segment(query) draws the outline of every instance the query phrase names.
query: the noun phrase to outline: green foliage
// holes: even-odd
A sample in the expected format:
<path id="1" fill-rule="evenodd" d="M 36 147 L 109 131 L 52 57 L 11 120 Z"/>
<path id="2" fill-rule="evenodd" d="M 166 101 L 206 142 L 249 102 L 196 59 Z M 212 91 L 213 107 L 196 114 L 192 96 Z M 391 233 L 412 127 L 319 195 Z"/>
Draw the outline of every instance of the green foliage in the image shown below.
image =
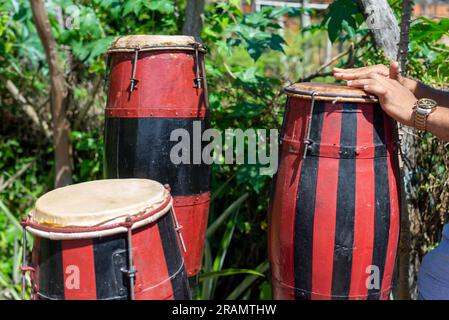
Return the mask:
<path id="1" fill-rule="evenodd" d="M 232 26 L 231 29 L 235 37 L 229 39 L 227 44 L 232 47 L 239 46 L 243 46 L 254 60 L 258 60 L 263 53 L 270 49 L 278 51 L 284 52 L 282 45 L 285 44 L 284 39 L 278 34 L 271 31 L 281 29 L 277 19 L 291 11 L 288 7 L 283 8 L 273 9 L 269 7 L 264 7 L 261 11 L 245 15 L 238 24 Z"/>
<path id="2" fill-rule="evenodd" d="M 327 27 L 329 38 L 333 43 L 340 37 L 344 34 L 346 34 L 346 38 L 354 38 L 355 32 L 363 18 L 360 12 L 357 2 L 352 0 L 336 0 L 331 3 L 324 17 L 322 25 Z"/>

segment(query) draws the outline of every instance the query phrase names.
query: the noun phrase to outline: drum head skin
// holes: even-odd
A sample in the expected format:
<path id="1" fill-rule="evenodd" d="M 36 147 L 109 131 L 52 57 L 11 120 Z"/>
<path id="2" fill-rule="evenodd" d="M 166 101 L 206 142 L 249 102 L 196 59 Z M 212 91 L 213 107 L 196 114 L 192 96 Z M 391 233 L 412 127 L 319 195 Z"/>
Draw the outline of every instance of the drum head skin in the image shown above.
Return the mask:
<path id="1" fill-rule="evenodd" d="M 285 91 L 288 96 L 297 97 L 311 100 L 314 93 L 315 93 L 315 100 L 343 102 L 359 102 L 374 103 L 378 102 L 378 98 L 360 89 L 354 88 L 332 83 L 318 83 L 310 82 L 308 83 L 297 83 L 285 88 Z"/>
<path id="2" fill-rule="evenodd" d="M 160 50 L 165 48 L 170 49 L 188 49 L 193 50 L 197 45 L 200 51 L 204 51 L 205 47 L 200 40 L 190 36 L 176 35 L 172 36 L 160 35 L 130 35 L 128 36 L 122 36 L 116 39 L 108 50 L 108 52 L 119 52 L 134 51 L 136 48 L 143 51 L 148 50 Z"/>
<path id="3" fill-rule="evenodd" d="M 128 217 L 135 217 L 159 208 L 164 203 L 170 195 L 163 185 L 155 181 L 146 179 L 107 179 L 88 182 L 72 185 L 50 191 L 38 199 L 31 217 L 31 221 L 38 224 L 57 227 L 83 227 L 96 226 L 116 222 L 122 222 Z"/>

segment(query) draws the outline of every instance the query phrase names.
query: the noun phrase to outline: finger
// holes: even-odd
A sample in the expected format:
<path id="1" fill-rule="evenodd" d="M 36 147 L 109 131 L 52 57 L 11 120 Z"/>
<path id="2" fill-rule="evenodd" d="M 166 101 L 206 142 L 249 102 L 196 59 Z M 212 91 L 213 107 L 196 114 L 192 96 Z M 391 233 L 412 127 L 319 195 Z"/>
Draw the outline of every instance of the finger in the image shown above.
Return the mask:
<path id="1" fill-rule="evenodd" d="M 373 79 L 357 79 L 359 80 L 355 80 L 349 81 L 347 82 L 347 86 L 352 87 L 361 88 L 363 89 L 365 85 L 379 85 L 379 83 L 377 80 Z"/>
<path id="2" fill-rule="evenodd" d="M 348 73 L 334 74 L 334 77 L 339 80 L 347 80 L 365 79 L 374 78 L 376 74 L 376 76 L 384 78 L 388 77 L 388 74 L 380 74 L 376 72 L 370 71 L 371 72 L 366 72 L 364 73 L 360 72 Z"/>
<path id="3" fill-rule="evenodd" d="M 359 79 L 368 78 L 369 73 L 359 73 L 353 72 L 355 73 L 335 73 L 334 76 L 336 79 L 341 80 L 354 80 Z"/>
<path id="4" fill-rule="evenodd" d="M 390 65 L 389 73 L 389 77 L 392 79 L 400 81 L 401 77 L 401 75 L 400 64 L 396 61 Z"/>
<path id="5" fill-rule="evenodd" d="M 371 68 L 372 69 L 361 69 L 351 72 L 334 72 L 334 76 L 336 79 L 343 80 L 350 80 L 368 78 L 371 74 L 375 74 L 379 75 L 383 77 L 388 77 L 389 75 L 388 70 L 381 69 L 379 68 L 375 69 Z"/>
<path id="6" fill-rule="evenodd" d="M 368 84 L 363 87 L 363 89 L 367 92 L 373 94 L 379 97 L 384 96 L 387 94 L 387 90 L 384 86 L 380 85 L 372 84 Z"/>
<path id="7" fill-rule="evenodd" d="M 370 66 L 361 67 L 353 68 L 342 68 L 334 67 L 333 69 L 337 71 L 338 72 L 350 72 L 361 71 L 365 70 L 365 71 L 370 69 L 377 68 L 380 66 L 378 65 L 374 65 Z"/>
<path id="8" fill-rule="evenodd" d="M 388 68 L 381 64 L 377 64 L 379 65 L 375 65 L 357 68 L 348 68 L 344 69 L 340 68 L 334 68 L 334 73 L 363 73 L 376 72 L 382 74 L 388 75 Z"/>
<path id="9" fill-rule="evenodd" d="M 368 74 L 367 77 L 368 79 L 372 79 L 377 81 L 378 83 L 379 84 L 387 88 L 393 86 L 397 83 L 397 82 L 398 81 L 390 79 L 388 76 L 379 75 L 378 73 L 371 72 L 373 73 Z"/>

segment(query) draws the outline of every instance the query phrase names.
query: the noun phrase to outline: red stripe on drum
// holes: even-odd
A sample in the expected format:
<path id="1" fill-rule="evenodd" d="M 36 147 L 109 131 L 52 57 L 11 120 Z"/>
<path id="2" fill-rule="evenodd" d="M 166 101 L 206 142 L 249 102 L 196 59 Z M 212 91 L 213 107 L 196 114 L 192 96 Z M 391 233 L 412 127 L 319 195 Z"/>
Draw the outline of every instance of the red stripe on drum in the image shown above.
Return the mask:
<path id="1" fill-rule="evenodd" d="M 391 118 L 388 115 L 384 114 L 384 124 L 386 141 L 388 148 L 388 171 L 390 195 L 390 223 L 388 244 L 384 273 L 381 286 L 381 294 L 380 298 L 383 300 L 387 300 L 390 292 L 396 258 L 399 234 L 400 226 L 400 205 L 399 201 L 400 197 L 398 187 L 400 179 L 399 172 L 398 153 L 396 141 L 396 133 L 395 124 Z"/>
<path id="2" fill-rule="evenodd" d="M 210 193 L 208 192 L 203 194 L 188 196 L 182 196 L 174 197 L 174 207 L 179 224 L 182 226 L 182 233 L 186 248 L 186 252 L 182 251 L 188 276 L 192 277 L 196 275 L 201 271 L 202 261 L 205 239 L 205 235 L 207 226 L 209 209 Z"/>
<path id="3" fill-rule="evenodd" d="M 374 237 L 375 199 L 375 189 L 373 172 L 374 170 L 374 148 L 369 159 L 358 159 L 356 162 L 356 186 L 355 209 L 354 232 L 353 258 L 352 265 L 351 284 L 349 293 L 350 299 L 366 299 L 368 291 L 366 281 L 370 273 L 366 271 L 372 263 Z M 357 146 L 364 146 L 369 147 L 373 145 L 373 108 L 379 107 L 376 105 L 369 104 L 361 107 L 361 112 L 357 114 Z"/>
<path id="4" fill-rule="evenodd" d="M 179 207 L 186 206 L 190 206 L 194 204 L 200 204 L 205 203 L 210 201 L 210 192 L 205 192 L 205 193 L 188 196 L 175 196 L 173 200 L 173 202 L 174 206 Z"/>
<path id="5" fill-rule="evenodd" d="M 320 158 L 318 166 L 313 232 L 312 282 L 312 299 L 328 299 L 332 294 L 332 284 L 336 215 L 338 178 L 338 171 L 339 163 L 338 159 L 328 158 Z M 326 109 L 333 108 L 332 111 L 326 110 L 321 135 L 321 144 L 328 145 L 340 145 L 340 140 L 342 113 L 342 105 L 334 105 L 330 103 L 326 103 Z M 326 193 L 329 197 L 322 197 Z"/>
<path id="6" fill-rule="evenodd" d="M 65 300 L 94 300 L 97 298 L 96 293 L 95 267 L 94 262 L 94 257 L 93 244 L 91 239 L 81 239 L 79 240 L 66 240 L 62 241 L 62 264 L 64 280 L 64 296 Z"/>
<path id="7" fill-rule="evenodd" d="M 304 150 L 304 144 L 298 144 L 304 140 L 307 128 L 307 120 L 310 113 L 310 101 L 306 101 L 297 99 L 291 99 L 288 104 L 285 117 L 286 119 L 285 132 L 281 133 L 283 142 L 281 146 L 281 159 L 279 168 L 277 174 L 275 190 L 270 218 L 269 235 L 270 235 L 269 252 L 273 280 L 273 298 L 279 300 L 295 300 L 294 243 L 294 238 L 295 218 L 297 195 L 302 162 L 302 157 Z M 295 141 L 299 147 L 297 149 L 286 141 Z"/>
<path id="8" fill-rule="evenodd" d="M 173 300 L 173 290 L 172 285 L 169 279 L 170 277 L 168 270 L 162 243 L 158 228 L 154 223 L 139 229 L 133 233 L 132 241 L 133 247 L 133 254 L 134 264 L 136 271 L 135 296 L 136 300 Z"/>

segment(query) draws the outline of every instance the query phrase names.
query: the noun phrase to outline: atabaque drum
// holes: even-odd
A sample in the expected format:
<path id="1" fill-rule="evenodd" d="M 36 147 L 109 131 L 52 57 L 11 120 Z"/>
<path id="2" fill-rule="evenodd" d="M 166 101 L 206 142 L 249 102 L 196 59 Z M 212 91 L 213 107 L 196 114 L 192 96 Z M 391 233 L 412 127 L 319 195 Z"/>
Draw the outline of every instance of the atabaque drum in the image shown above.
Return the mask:
<path id="1" fill-rule="evenodd" d="M 138 35 L 119 37 L 108 51 L 110 68 L 109 81 L 109 92 L 106 110 L 105 137 L 105 173 L 107 178 L 148 178 L 170 185 L 179 222 L 183 228 L 186 250 L 185 261 L 189 276 L 193 277 L 200 272 L 208 216 L 210 196 L 210 167 L 201 160 L 202 149 L 205 145 L 201 138 L 203 133 L 209 126 L 209 114 L 207 104 L 207 85 L 204 64 L 205 47 L 196 38 L 185 36 L 161 36 Z M 180 136 L 185 137 L 188 144 L 181 147 L 186 158 L 179 161 L 171 159 L 171 151 L 181 140 Z"/>
<path id="2" fill-rule="evenodd" d="M 273 295 L 274 299 L 387 299 L 390 292 L 397 249 L 400 217 L 397 133 L 395 122 L 383 112 L 376 98 L 361 90 L 333 84 L 315 83 L 298 83 L 286 88 L 287 101 L 281 139 L 279 168 L 274 180 L 269 217 L 269 257 L 272 273 Z"/>
<path id="3" fill-rule="evenodd" d="M 35 236 L 31 264 L 22 270 L 31 272 L 32 288 L 32 299 L 67 300 L 126 300 L 130 299 L 147 300 L 190 299 L 190 293 L 186 271 L 178 242 L 175 213 L 173 211 L 172 198 L 166 187 L 155 181 L 143 179 L 113 179 L 81 183 L 57 189 L 47 193 L 38 199 L 33 210 L 22 224 L 27 232 Z"/>

